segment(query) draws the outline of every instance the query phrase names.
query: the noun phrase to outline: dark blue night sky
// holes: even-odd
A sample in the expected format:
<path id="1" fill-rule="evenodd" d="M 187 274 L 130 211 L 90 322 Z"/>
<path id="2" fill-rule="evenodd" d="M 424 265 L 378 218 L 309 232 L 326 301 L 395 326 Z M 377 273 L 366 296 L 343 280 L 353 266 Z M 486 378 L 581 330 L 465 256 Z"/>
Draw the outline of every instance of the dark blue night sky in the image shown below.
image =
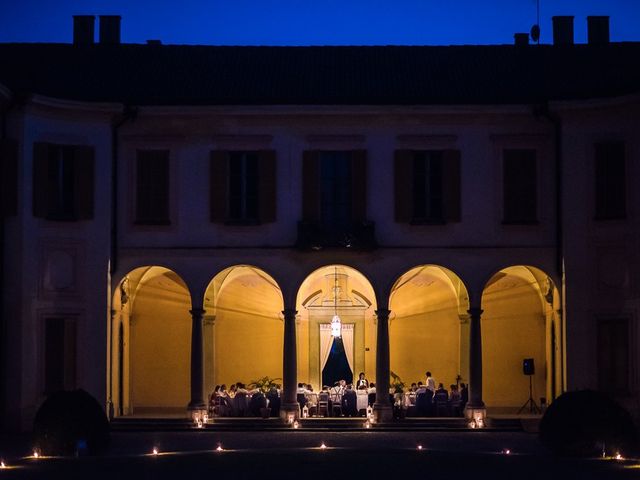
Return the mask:
<path id="1" fill-rule="evenodd" d="M 392 44 L 427 45 L 512 43 L 514 32 L 527 32 L 536 20 L 536 0 L 230 0 L 139 1 L 132 0 L 0 0 L 0 42 L 72 42 L 72 14 L 122 14 L 122 42 L 143 43 L 148 39 L 158 39 L 171 44 L 264 45 L 374 45 Z M 540 0 L 541 42 L 551 43 L 551 15 L 575 15 L 575 42 L 586 43 L 586 15 L 609 15 L 611 19 L 611 41 L 640 40 L 640 0 Z"/>

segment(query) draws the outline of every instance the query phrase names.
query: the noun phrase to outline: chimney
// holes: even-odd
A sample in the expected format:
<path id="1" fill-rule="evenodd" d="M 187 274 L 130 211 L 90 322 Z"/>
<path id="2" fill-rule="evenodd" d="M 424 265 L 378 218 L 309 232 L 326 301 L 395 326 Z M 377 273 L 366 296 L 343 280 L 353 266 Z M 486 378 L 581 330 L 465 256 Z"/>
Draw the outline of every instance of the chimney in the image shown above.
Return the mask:
<path id="1" fill-rule="evenodd" d="M 529 33 L 515 33 L 514 36 L 514 44 L 517 46 L 525 46 L 529 44 Z"/>
<path id="2" fill-rule="evenodd" d="M 117 15 L 99 15 L 100 26 L 99 39 L 100 44 L 106 44 L 113 45 L 120 44 L 120 26 L 121 16 Z"/>
<path id="3" fill-rule="evenodd" d="M 553 28 L 553 45 L 572 45 L 574 42 L 573 16 L 552 16 Z"/>
<path id="4" fill-rule="evenodd" d="M 605 45 L 609 43 L 609 16 L 587 16 L 588 36 L 588 45 Z"/>
<path id="5" fill-rule="evenodd" d="M 73 15 L 73 45 L 90 45 L 94 43 L 94 34 L 95 16 L 91 15 Z"/>

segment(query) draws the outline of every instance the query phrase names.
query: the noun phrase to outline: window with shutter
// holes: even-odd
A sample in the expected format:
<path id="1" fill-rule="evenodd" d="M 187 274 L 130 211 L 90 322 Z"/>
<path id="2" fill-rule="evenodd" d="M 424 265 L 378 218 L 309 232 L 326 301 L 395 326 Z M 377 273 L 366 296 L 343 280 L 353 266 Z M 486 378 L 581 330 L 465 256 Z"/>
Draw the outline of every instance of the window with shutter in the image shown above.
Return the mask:
<path id="1" fill-rule="evenodd" d="M 76 324 L 74 319 L 54 317 L 45 319 L 45 329 L 44 347 L 45 351 L 44 360 L 44 385 L 45 393 L 50 393 L 62 390 L 70 390 L 76 388 Z"/>
<path id="2" fill-rule="evenodd" d="M 595 145 L 595 216 L 597 220 L 621 219 L 626 218 L 626 185 L 625 162 L 625 145 L 621 142 L 603 142 Z"/>
<path id="3" fill-rule="evenodd" d="M 442 224 L 448 222 L 458 222 L 460 218 L 460 152 L 456 150 L 398 150 L 395 154 L 395 222 L 417 224 Z"/>
<path id="4" fill-rule="evenodd" d="M 33 171 L 33 208 L 34 216 L 56 221 L 67 221 L 91 219 L 93 215 L 94 201 L 94 147 L 37 143 L 34 146 Z"/>
<path id="5" fill-rule="evenodd" d="M 422 151 L 413 153 L 413 181 L 412 188 L 413 193 L 412 204 L 413 208 L 412 223 L 444 223 L 443 194 L 443 160 L 441 151 Z"/>
<path id="6" fill-rule="evenodd" d="M 529 149 L 504 149 L 503 154 L 503 224 L 533 224 L 537 222 L 537 172 L 536 151 Z"/>
<path id="7" fill-rule="evenodd" d="M 262 151 L 211 151 L 210 183 L 211 193 L 211 222 L 238 225 L 251 225 L 274 222 L 276 218 L 276 160 L 275 151 L 271 150 Z"/>
<path id="8" fill-rule="evenodd" d="M 259 158 L 257 152 L 229 152 L 228 181 L 228 216 L 227 221 L 231 223 L 258 223 L 259 218 L 259 185 L 258 174 L 259 176 L 258 164 Z"/>
<path id="9" fill-rule="evenodd" d="M 598 354 L 598 385 L 599 389 L 610 393 L 625 394 L 629 393 L 629 320 L 626 318 L 612 318 L 610 319 L 600 319 L 598 323 L 598 346 L 597 350 Z"/>
<path id="10" fill-rule="evenodd" d="M 169 168 L 169 150 L 139 150 L 137 154 L 136 171 L 136 210 L 135 223 L 142 225 L 170 225 L 170 210 L 169 197 L 170 193 Z"/>
<path id="11" fill-rule="evenodd" d="M 339 151 L 322 151 L 319 156 L 320 176 L 320 213 L 321 223 L 324 228 L 331 230 L 346 230 L 350 229 L 352 222 L 353 189 L 351 152 Z"/>
<path id="12" fill-rule="evenodd" d="M 277 176 L 276 153 L 272 150 L 259 151 L 259 215 L 260 223 L 271 223 L 276 221 L 277 197 Z"/>

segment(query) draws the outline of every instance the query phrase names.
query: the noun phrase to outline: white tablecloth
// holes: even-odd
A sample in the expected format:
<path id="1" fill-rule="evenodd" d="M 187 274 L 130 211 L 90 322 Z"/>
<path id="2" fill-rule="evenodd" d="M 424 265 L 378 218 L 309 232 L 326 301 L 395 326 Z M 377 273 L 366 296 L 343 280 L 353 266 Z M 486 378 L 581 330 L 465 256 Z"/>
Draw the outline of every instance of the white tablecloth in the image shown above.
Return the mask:
<path id="1" fill-rule="evenodd" d="M 358 411 L 367 409 L 368 403 L 368 395 L 367 390 L 358 390 L 356 391 L 357 395 L 357 407 Z"/>

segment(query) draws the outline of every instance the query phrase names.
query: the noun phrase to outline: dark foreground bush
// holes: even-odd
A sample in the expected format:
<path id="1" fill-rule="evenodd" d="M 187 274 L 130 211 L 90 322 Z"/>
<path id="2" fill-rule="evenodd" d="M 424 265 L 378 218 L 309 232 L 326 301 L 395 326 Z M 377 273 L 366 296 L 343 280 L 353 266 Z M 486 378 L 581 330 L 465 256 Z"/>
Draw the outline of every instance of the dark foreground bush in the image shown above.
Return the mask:
<path id="1" fill-rule="evenodd" d="M 543 417 L 540 426 L 540 438 L 543 444 L 553 452 L 559 455 L 576 456 L 587 456 L 602 455 L 603 444 L 608 454 L 619 452 L 623 454 L 628 453 L 636 448 L 636 431 L 631 416 L 627 411 L 606 395 L 595 391 L 585 390 L 566 393 L 557 398 L 548 408 Z"/>
<path id="2" fill-rule="evenodd" d="M 109 430 L 109 422 L 102 408 L 96 400 L 84 390 L 57 392 L 48 397 L 37 412 L 34 422 L 34 445 L 42 455 L 60 455 L 95 454 L 107 447 L 110 439 Z"/>

